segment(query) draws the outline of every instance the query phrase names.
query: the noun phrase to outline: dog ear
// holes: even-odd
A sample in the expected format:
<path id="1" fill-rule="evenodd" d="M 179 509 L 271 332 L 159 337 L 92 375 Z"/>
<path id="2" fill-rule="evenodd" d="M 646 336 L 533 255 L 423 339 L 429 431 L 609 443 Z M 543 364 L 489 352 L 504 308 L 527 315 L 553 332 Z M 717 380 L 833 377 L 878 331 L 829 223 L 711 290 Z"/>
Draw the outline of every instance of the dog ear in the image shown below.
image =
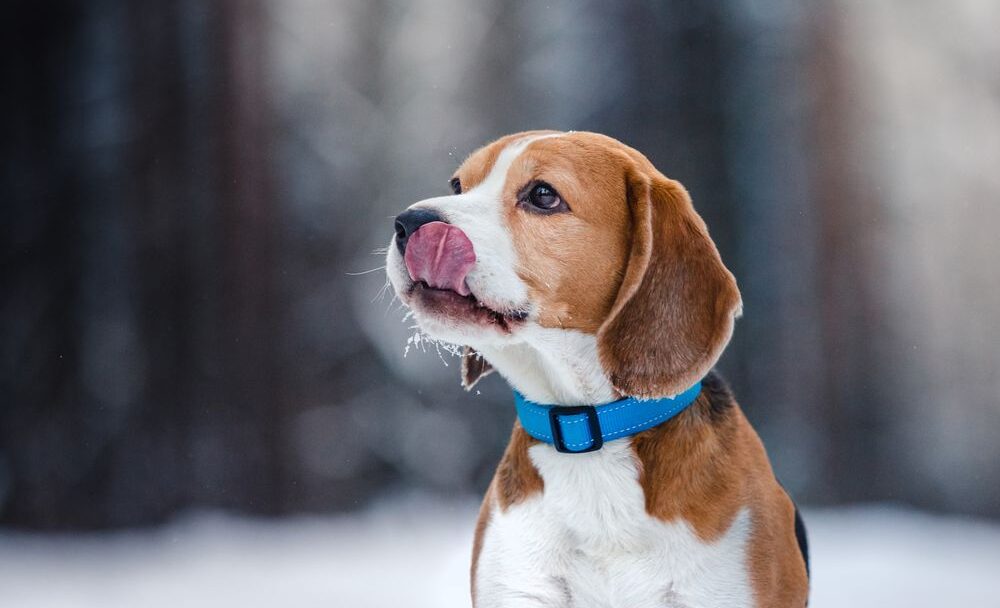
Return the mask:
<path id="1" fill-rule="evenodd" d="M 703 221 L 694 210 L 689 195 L 680 184 L 657 173 L 649 175 L 634 165 L 627 175 L 627 195 L 632 221 L 632 241 L 625 275 L 609 315 L 597 332 L 599 356 L 614 388 L 623 395 L 652 398 L 678 394 L 705 376 L 717 361 L 731 336 L 735 317 L 741 312 L 741 298 L 734 277 L 724 265 Z"/>
<path id="2" fill-rule="evenodd" d="M 479 352 L 468 346 L 463 347 L 461 370 L 461 377 L 462 387 L 467 391 L 471 390 L 476 383 L 482 378 L 493 372 L 494 368 L 481 356 Z"/>

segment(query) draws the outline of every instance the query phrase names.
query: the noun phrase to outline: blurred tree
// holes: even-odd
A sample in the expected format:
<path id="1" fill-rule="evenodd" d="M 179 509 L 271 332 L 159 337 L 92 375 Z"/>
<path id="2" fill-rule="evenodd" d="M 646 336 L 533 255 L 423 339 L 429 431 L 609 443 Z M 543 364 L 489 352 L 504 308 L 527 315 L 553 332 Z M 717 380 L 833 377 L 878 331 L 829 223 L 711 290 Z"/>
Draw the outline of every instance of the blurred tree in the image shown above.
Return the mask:
<path id="1" fill-rule="evenodd" d="M 281 311 L 274 257 L 275 222 L 266 85 L 264 31 L 260 4 L 234 1 L 205 6 L 195 3 L 137 6 L 105 1 L 89 3 L 64 2 L 51 9 L 20 2 L 7 22 L 17 54 L 4 54 L 6 130 L 4 188 L 13 216 L 5 246 L 3 401 L 1 435 L 0 519 L 42 526 L 121 525 L 160 519 L 189 504 L 212 504 L 274 513 L 284 509 L 286 485 L 278 346 Z"/>
<path id="2" fill-rule="evenodd" d="M 391 234 L 390 218 L 414 200 L 446 192 L 446 180 L 465 154 L 507 132 L 538 128 L 595 130 L 621 138 L 687 186 L 743 291 L 745 315 L 721 364 L 768 447 L 777 472 L 796 497 L 814 503 L 893 498 L 933 507 L 998 515 L 998 460 L 998 324 L 981 322 L 1000 306 L 1000 274 L 988 272 L 995 255 L 996 171 L 997 95 L 993 38 L 996 9 L 975 0 L 959 0 L 953 14 L 844 0 L 825 5 L 772 2 L 574 2 L 340 0 L 332 3 L 61 1 L 40 5 L 14 0 L 0 25 L 6 52 L 0 54 L 0 188 L 6 216 L 0 227 L 0 523 L 47 528 L 130 525 L 158 521 L 188 507 L 225 507 L 266 514 L 352 508 L 389 489 L 414 486 L 449 493 L 482 490 L 507 437 L 513 416 L 508 389 L 494 377 L 468 396 L 457 386 L 457 363 L 434 352 L 402 354 L 412 330 L 382 288 L 381 253 Z"/>

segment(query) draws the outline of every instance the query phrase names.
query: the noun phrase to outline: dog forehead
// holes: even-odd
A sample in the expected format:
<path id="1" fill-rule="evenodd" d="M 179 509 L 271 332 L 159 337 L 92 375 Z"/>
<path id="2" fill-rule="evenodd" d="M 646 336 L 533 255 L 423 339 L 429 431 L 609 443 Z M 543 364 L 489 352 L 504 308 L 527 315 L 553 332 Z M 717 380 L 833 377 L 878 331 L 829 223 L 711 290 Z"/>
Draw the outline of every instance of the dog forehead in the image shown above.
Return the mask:
<path id="1" fill-rule="evenodd" d="M 479 148 L 468 156 L 455 172 L 455 176 L 460 178 L 463 191 L 467 191 L 481 184 L 488 177 L 495 167 L 502 152 L 509 147 L 519 144 L 528 139 L 546 136 L 559 135 L 559 131 L 526 131 L 505 136 Z"/>
<path id="2" fill-rule="evenodd" d="M 633 160 L 641 167 L 648 165 L 648 161 L 635 150 L 610 137 L 590 132 L 565 132 L 540 130 L 516 133 L 498 139 L 476 150 L 463 162 L 454 175 L 460 179 L 463 191 L 468 191 L 482 184 L 495 169 L 507 171 L 511 168 L 530 171 L 553 170 L 562 174 L 573 173 L 592 178 L 609 172 L 618 173 L 623 163 Z M 517 149 L 517 158 L 506 158 L 517 163 L 500 168 L 497 164 L 505 150 Z"/>

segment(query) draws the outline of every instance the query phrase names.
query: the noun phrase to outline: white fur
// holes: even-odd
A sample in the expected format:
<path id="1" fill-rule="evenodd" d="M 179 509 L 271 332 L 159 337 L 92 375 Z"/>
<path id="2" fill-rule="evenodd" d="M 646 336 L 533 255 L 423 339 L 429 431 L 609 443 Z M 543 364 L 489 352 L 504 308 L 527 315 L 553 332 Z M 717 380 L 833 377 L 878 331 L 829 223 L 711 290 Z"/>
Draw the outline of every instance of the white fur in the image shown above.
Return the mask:
<path id="1" fill-rule="evenodd" d="M 732 608 L 752 605 L 752 592 L 745 560 L 751 518 L 744 508 L 724 535 L 713 543 L 702 542 L 685 521 L 663 522 L 647 515 L 636 460 L 627 438 L 607 443 L 599 452 L 573 455 L 561 454 L 548 444 L 533 445 L 529 453 L 544 481 L 544 491 L 502 513 L 494 503 L 479 560 L 476 584 L 478 608 L 548 607 L 557 608 L 621 607 L 626 608 Z M 577 331 L 541 327 L 532 316 L 508 335 L 489 328 L 438 319 L 414 309 L 417 324 L 432 338 L 476 348 L 517 390 L 533 401 L 568 405 L 612 402 L 616 395 L 600 363 L 595 336 Z M 518 140 L 503 150 L 485 181 L 464 194 L 423 200 L 411 207 L 435 210 L 464 231 L 472 243 L 478 260 L 466 280 L 479 301 L 496 310 L 533 310 L 525 283 L 517 276 L 518 260 L 504 219 L 502 194 L 509 168 L 531 142 L 556 134 Z M 403 299 L 411 283 L 399 252 L 390 243 L 386 270 L 396 291 Z"/>
<path id="2" fill-rule="evenodd" d="M 579 331 L 542 327 L 534 323 L 530 323 L 516 334 L 516 340 L 509 343 L 478 345 L 477 349 L 494 368 L 530 400 L 541 403 L 571 405 L 605 403 L 615 400 L 616 395 L 598 359 L 596 337 Z"/>
<path id="3" fill-rule="evenodd" d="M 753 596 L 746 561 L 751 516 L 745 508 L 738 513 L 727 532 L 713 543 L 702 542 L 685 521 L 664 522 L 646 514 L 635 458 L 626 438 L 608 443 L 598 452 L 576 455 L 559 454 L 547 444 L 533 446 L 529 452 L 544 481 L 544 491 L 503 512 L 493 504 L 477 570 L 477 608 L 549 607 L 554 608 L 681 608 L 731 608 L 753 606 Z"/>

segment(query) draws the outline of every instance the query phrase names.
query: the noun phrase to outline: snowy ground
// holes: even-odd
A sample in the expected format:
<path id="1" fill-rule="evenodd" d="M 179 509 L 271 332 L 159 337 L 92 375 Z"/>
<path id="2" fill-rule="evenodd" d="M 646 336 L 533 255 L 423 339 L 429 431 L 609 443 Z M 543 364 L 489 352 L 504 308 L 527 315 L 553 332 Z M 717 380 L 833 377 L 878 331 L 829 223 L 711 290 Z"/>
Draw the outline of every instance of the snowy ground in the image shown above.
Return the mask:
<path id="1" fill-rule="evenodd" d="M 72 536 L 32 535 L 0 530 L 0 606 L 7 608 L 132 608 L 187 607 L 396 608 L 445 608 L 468 606 L 466 575 L 475 504 L 406 499 L 354 516 L 265 521 L 215 514 L 191 515 L 161 529 Z M 813 608 L 917 607 L 1000 607 L 1000 524 L 932 516 L 911 511 L 879 507 L 804 512 L 813 544 Z"/>

